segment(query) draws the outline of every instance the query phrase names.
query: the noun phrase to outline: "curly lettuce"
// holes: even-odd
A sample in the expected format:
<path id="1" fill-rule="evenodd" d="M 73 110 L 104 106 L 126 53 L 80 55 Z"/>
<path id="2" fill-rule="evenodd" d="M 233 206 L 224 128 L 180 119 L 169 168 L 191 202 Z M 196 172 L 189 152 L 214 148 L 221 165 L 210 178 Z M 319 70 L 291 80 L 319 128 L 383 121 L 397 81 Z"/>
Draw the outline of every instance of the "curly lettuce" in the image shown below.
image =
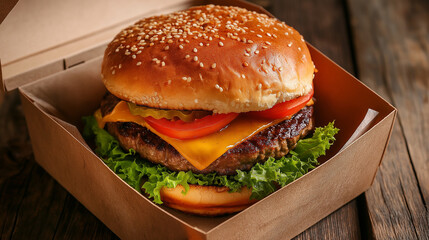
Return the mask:
<path id="1" fill-rule="evenodd" d="M 252 189 L 251 199 L 260 199 L 277 190 L 279 186 L 283 187 L 302 176 L 319 164 L 317 158 L 325 154 L 332 144 L 339 129 L 335 128 L 333 123 L 329 123 L 326 127 L 316 128 L 313 137 L 299 140 L 295 149 L 286 156 L 279 159 L 270 158 L 262 164 L 258 163 L 248 171 L 237 170 L 237 175 L 225 176 L 219 175 L 215 173 L 207 174 L 196 174 L 189 171 L 174 172 L 161 165 L 154 164 L 141 158 L 134 150 L 124 151 L 120 146 L 118 141 L 104 129 L 99 128 L 96 120 L 93 116 L 83 117 L 85 124 L 83 135 L 88 140 L 93 139 L 95 143 L 95 151 L 101 158 L 109 168 L 128 184 L 140 192 L 143 190 L 156 204 L 162 204 L 160 192 L 163 187 L 173 188 L 180 184 L 184 187 L 184 195 L 189 189 L 189 184 L 225 186 L 232 192 L 239 191 L 243 186 L 250 188 Z"/>

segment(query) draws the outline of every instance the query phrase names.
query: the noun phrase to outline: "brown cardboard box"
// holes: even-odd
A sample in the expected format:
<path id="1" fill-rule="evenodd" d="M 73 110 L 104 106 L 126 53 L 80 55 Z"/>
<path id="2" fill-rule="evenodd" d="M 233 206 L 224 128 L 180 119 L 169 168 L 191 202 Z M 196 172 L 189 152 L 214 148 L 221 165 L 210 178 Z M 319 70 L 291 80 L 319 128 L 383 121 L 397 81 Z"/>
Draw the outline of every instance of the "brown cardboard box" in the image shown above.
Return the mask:
<path id="1" fill-rule="evenodd" d="M 91 35 L 80 33 L 83 37 L 77 39 L 62 39 L 65 43 L 46 50 L 46 46 L 40 46 L 36 52 L 21 52 L 19 57 L 10 57 L 2 67 L 4 77 L 2 82 L 8 91 L 18 86 L 20 93 L 36 160 L 41 166 L 114 232 L 120 237 L 126 239 L 146 238 L 151 239 L 189 238 L 202 239 L 256 239 L 291 238 L 304 230 L 368 189 L 372 183 L 388 142 L 396 113 L 396 109 L 310 45 L 312 57 L 319 71 L 316 75 L 315 84 L 317 103 L 316 112 L 317 126 L 321 126 L 333 120 L 341 130 L 333 147 L 320 166 L 304 176 L 239 213 L 223 217 L 211 218 L 188 215 L 163 206 L 156 205 L 133 189 L 113 173 L 91 150 L 82 138 L 78 129 L 81 125 L 81 117 L 90 114 L 96 109 L 105 90 L 99 78 L 101 56 L 103 47 L 123 25 L 133 22 L 135 18 L 128 22 L 119 16 L 116 23 Z M 146 9 L 157 9 L 157 13 L 184 8 L 194 3 L 176 0 L 173 5 L 170 1 L 149 1 L 153 4 L 144 4 Z M 369 108 L 379 113 L 364 130 L 363 134 L 344 147 L 364 118 Z M 242 1 L 229 1 L 244 6 Z M 81 46 L 82 51 L 75 51 L 77 46 Z M 63 63 L 63 68 L 57 68 L 59 63 Z M 81 60 L 86 63 L 77 65 Z M 115 24 L 122 20 L 124 24 Z M 6 46 L 0 45 L 2 50 Z"/>

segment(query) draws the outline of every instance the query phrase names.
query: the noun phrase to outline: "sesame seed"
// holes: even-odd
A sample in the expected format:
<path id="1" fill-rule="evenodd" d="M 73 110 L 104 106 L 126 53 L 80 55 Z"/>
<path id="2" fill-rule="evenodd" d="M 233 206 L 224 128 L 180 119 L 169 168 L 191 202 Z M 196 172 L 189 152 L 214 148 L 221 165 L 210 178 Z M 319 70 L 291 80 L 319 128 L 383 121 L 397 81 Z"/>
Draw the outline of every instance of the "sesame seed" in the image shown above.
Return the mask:
<path id="1" fill-rule="evenodd" d="M 197 103 L 198 103 L 198 99 L 195 99 L 194 102 Z"/>
<path id="2" fill-rule="evenodd" d="M 264 45 L 265 46 L 262 46 L 263 49 L 267 49 L 268 47 Z"/>
<path id="3" fill-rule="evenodd" d="M 243 74 L 240 75 L 242 76 L 240 77 L 245 78 L 245 75 Z"/>
<path id="4" fill-rule="evenodd" d="M 267 45 L 271 45 L 271 43 L 267 41 L 265 42 Z"/>
<path id="5" fill-rule="evenodd" d="M 201 62 L 200 61 L 199 65 L 202 69 L 204 66 L 205 65 Z"/>
<path id="6" fill-rule="evenodd" d="M 216 89 L 219 89 L 220 87 L 217 83 L 215 86 Z"/>
<path id="7" fill-rule="evenodd" d="M 222 46 L 220 47 L 224 46 L 223 42 L 219 42 L 219 46 Z"/>
<path id="8" fill-rule="evenodd" d="M 255 50 L 255 52 L 253 53 L 258 54 L 259 52 L 259 50 Z"/>
<path id="9" fill-rule="evenodd" d="M 223 88 L 221 87 L 219 87 L 219 91 L 222 92 L 223 92 Z"/>
<path id="10" fill-rule="evenodd" d="M 258 89 L 261 89 L 262 88 L 262 84 L 260 82 L 258 85 Z"/>
<path id="11" fill-rule="evenodd" d="M 155 44 L 153 42 L 149 44 L 149 46 L 153 46 Z"/>
<path id="12" fill-rule="evenodd" d="M 248 53 L 244 53 L 245 56 L 250 57 L 250 54 Z"/>
<path id="13" fill-rule="evenodd" d="M 298 50 L 301 51 L 301 49 L 302 48 L 298 47 Z"/>
<path id="14" fill-rule="evenodd" d="M 182 49 L 184 48 L 183 45 L 179 45 L 179 48 Z"/>
<path id="15" fill-rule="evenodd" d="M 173 43 L 173 40 L 170 39 L 166 42 L 170 43 Z"/>
<path id="16" fill-rule="evenodd" d="M 165 66 L 165 62 L 163 60 L 161 63 L 161 66 Z"/>
<path id="17" fill-rule="evenodd" d="M 163 49 L 167 51 L 168 49 L 169 51 L 169 46 L 167 46 Z"/>
<path id="18" fill-rule="evenodd" d="M 140 60 L 139 62 L 136 63 L 137 66 L 140 66 L 141 64 Z"/>
<path id="19" fill-rule="evenodd" d="M 186 55 L 185 58 L 186 59 L 190 57 L 190 55 Z"/>
<path id="20" fill-rule="evenodd" d="M 224 37 L 220 37 L 221 40 L 225 40 L 225 38 Z"/>
<path id="21" fill-rule="evenodd" d="M 182 77 L 182 80 L 187 81 L 187 77 Z"/>
<path id="22" fill-rule="evenodd" d="M 250 65 L 246 62 L 244 62 L 243 65 L 244 67 L 248 67 Z"/>
<path id="23" fill-rule="evenodd" d="M 205 45 L 201 42 L 201 43 L 198 44 L 201 46 Z"/>
<path id="24" fill-rule="evenodd" d="M 277 69 L 281 72 L 283 69 L 284 68 L 280 67 Z"/>
<path id="25" fill-rule="evenodd" d="M 198 49 L 197 51 L 197 48 L 194 48 L 193 51 L 195 53 L 197 53 Z"/>
<path id="26" fill-rule="evenodd" d="M 121 69 L 122 65 L 120 64 L 119 63 L 118 68 Z"/>
<path id="27" fill-rule="evenodd" d="M 130 53 L 127 49 L 125 52 L 125 55 L 130 55 L 131 53 L 131 51 Z"/>
<path id="28" fill-rule="evenodd" d="M 271 37 L 271 34 L 270 33 L 266 33 L 267 36 Z"/>
<path id="29" fill-rule="evenodd" d="M 157 58 L 153 58 L 152 61 L 156 62 L 158 59 Z"/>
<path id="30" fill-rule="evenodd" d="M 292 42 L 291 41 L 288 45 L 288 47 L 291 47 L 292 46 Z"/>
<path id="31" fill-rule="evenodd" d="M 157 59 L 156 64 L 160 64 L 160 62 L 162 61 L 158 60 Z"/>
<path id="32" fill-rule="evenodd" d="M 198 61 L 198 57 L 196 56 L 194 56 L 193 61 L 196 61 L 194 62 Z"/>
<path id="33" fill-rule="evenodd" d="M 216 68 L 216 63 L 213 63 L 211 66 L 212 69 Z"/>
<path id="34" fill-rule="evenodd" d="M 136 59 L 136 55 L 132 55 L 132 58 L 135 59 Z"/>
<path id="35" fill-rule="evenodd" d="M 288 35 L 290 34 L 287 32 L 285 32 L 286 37 Z"/>
<path id="36" fill-rule="evenodd" d="M 113 70 L 112 73 L 112 75 L 115 75 L 115 70 Z"/>
<path id="37" fill-rule="evenodd" d="M 251 44 L 252 43 L 254 42 L 251 40 L 246 41 Z"/>
<path id="38" fill-rule="evenodd" d="M 258 34 L 256 36 L 260 38 L 262 38 L 262 35 Z"/>
<path id="39" fill-rule="evenodd" d="M 170 85 L 171 84 L 171 80 L 168 80 L 167 84 Z"/>

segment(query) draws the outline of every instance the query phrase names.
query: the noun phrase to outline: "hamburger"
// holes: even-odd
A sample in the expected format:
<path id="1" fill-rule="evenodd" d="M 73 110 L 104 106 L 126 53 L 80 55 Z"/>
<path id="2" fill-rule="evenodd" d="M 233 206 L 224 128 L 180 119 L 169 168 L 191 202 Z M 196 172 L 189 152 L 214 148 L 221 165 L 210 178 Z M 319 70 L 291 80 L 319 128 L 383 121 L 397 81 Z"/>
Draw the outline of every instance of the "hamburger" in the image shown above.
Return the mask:
<path id="1" fill-rule="evenodd" d="M 218 215 L 240 211 L 256 201 L 297 178 L 317 165 L 316 157 L 322 154 L 331 143 L 336 131 L 331 124 L 328 130 L 316 130 L 317 139 L 297 142 L 314 129 L 313 104 L 313 80 L 315 68 L 303 37 L 295 30 L 284 23 L 262 14 L 235 7 L 207 5 L 169 14 L 142 19 L 119 33 L 107 47 L 102 64 L 102 79 L 107 91 L 93 119 L 87 121 L 86 135 L 96 136 L 97 152 L 111 169 L 127 182 L 155 201 L 182 211 L 203 215 Z M 310 152 L 304 147 L 316 144 L 323 145 L 323 151 Z M 295 147 L 293 154 L 285 157 Z"/>

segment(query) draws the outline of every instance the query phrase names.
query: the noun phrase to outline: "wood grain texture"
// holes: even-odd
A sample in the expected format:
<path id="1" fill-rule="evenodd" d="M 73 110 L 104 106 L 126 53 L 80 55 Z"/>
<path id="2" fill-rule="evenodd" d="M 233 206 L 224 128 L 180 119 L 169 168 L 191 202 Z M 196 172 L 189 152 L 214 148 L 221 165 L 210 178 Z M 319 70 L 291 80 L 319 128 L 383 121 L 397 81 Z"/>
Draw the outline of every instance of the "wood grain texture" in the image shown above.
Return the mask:
<path id="1" fill-rule="evenodd" d="M 429 2 L 416 0 L 412 1 L 403 1 L 399 0 L 391 1 L 384 0 L 370 1 L 349 0 L 348 4 L 352 20 L 352 26 L 356 52 L 358 70 L 361 80 L 398 108 L 398 118 L 382 165 L 372 188 L 365 194 L 374 237 L 378 239 L 429 239 L 429 216 L 427 207 L 429 202 L 429 145 L 426 140 L 429 135 L 429 36 Z"/>
<path id="2" fill-rule="evenodd" d="M 69 193 L 64 203 L 65 209 L 64 207 L 62 215 L 58 223 L 57 229 L 54 239 L 118 239 L 118 237 L 112 232 L 70 194 Z"/>
<path id="3" fill-rule="evenodd" d="M 273 1 L 268 9 L 278 18 L 299 31 L 304 36 L 305 40 L 313 45 L 348 71 L 354 73 L 351 45 L 349 38 L 347 26 L 347 16 L 345 12 L 345 7 L 342 1 L 338 0 L 318 1 L 302 0 L 304 1 L 280 0 Z M 359 211 L 356 199 L 347 204 L 296 237 L 295 239 L 360 239 Z"/>

